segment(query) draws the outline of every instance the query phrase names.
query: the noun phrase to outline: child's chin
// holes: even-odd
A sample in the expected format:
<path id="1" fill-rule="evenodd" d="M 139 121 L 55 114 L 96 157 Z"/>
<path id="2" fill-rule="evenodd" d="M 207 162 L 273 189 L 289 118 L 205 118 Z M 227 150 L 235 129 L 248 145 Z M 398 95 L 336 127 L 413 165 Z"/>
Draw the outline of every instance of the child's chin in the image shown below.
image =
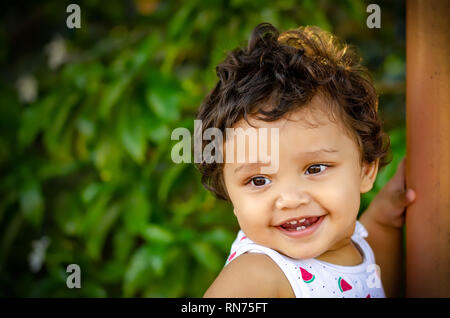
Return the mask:
<path id="1" fill-rule="evenodd" d="M 308 259 L 316 257 L 320 255 L 320 253 L 311 253 L 309 250 L 309 253 L 305 253 L 304 251 L 300 252 L 296 251 L 285 251 L 287 252 L 283 252 L 283 254 L 291 258 L 296 259 Z"/>

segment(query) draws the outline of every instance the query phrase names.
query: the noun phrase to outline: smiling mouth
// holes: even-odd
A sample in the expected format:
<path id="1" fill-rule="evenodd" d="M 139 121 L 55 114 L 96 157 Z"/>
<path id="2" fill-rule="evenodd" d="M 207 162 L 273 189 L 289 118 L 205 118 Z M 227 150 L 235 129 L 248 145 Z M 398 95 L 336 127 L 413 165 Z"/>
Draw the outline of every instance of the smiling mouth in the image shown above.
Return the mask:
<path id="1" fill-rule="evenodd" d="M 298 219 L 293 219 L 285 223 L 280 225 L 281 228 L 287 231 L 292 232 L 302 231 L 317 223 L 322 216 L 312 216 L 314 217 L 309 217 Z"/>

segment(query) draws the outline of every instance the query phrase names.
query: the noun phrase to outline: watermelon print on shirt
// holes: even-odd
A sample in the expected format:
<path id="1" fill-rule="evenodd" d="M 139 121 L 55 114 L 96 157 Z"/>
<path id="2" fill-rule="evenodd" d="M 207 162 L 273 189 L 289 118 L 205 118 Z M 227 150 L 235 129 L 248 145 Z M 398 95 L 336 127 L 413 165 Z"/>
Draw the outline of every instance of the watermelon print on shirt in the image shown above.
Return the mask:
<path id="1" fill-rule="evenodd" d="M 268 255 L 280 268 L 287 278 L 293 290 L 296 297 L 345 298 L 382 298 L 386 297 L 382 284 L 378 284 L 378 289 L 368 282 L 373 280 L 373 271 L 367 270 L 374 267 L 370 264 L 376 264 L 374 255 L 372 250 L 367 242 L 364 238 L 368 236 L 367 231 L 361 223 L 357 220 L 354 232 L 352 236 L 352 240 L 360 251 L 363 257 L 363 263 L 355 266 L 345 266 L 337 265 L 321 261 L 313 258 L 300 260 L 290 258 L 267 247 L 255 243 L 241 230 L 238 234 L 236 239 L 232 245 L 231 250 L 226 262 L 225 266 L 244 253 L 260 253 Z"/>

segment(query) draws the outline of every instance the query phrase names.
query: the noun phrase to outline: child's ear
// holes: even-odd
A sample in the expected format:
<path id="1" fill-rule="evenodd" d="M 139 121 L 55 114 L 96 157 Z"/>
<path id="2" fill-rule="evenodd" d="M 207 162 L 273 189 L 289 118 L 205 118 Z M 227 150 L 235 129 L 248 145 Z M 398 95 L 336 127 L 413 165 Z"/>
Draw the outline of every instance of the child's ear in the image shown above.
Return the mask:
<path id="1" fill-rule="evenodd" d="M 361 173 L 361 180 L 360 191 L 361 193 L 365 193 L 371 190 L 375 181 L 377 175 L 379 163 L 379 159 L 377 159 L 371 163 L 362 162 Z"/>

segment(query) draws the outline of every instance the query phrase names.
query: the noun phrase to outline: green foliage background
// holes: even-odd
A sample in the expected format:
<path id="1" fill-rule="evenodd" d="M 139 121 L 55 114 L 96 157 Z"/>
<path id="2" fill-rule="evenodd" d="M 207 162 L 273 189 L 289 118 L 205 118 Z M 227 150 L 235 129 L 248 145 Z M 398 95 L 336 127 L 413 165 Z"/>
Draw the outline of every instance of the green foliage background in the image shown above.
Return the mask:
<path id="1" fill-rule="evenodd" d="M 292 0 L 270 1 L 241 0 L 187 1 L 130 0 L 126 1 L 78 1 L 81 8 L 81 29 L 68 29 L 65 25 L 67 16 L 66 7 L 71 1 L 18 1 L 1 5 L 0 56 L 1 69 L 0 98 L 0 296 L 45 297 L 200 297 L 223 266 L 238 227 L 230 205 L 216 199 L 202 188 L 199 174 L 193 165 L 172 163 L 169 153 L 175 142 L 170 140 L 171 131 L 178 126 L 193 129 L 193 118 L 203 98 L 216 82 L 215 65 L 223 59 L 227 51 L 239 45 L 245 45 L 252 29 L 260 22 L 271 22 L 282 31 L 302 25 L 313 24 L 333 32 L 358 48 L 374 78 L 380 94 L 380 110 L 392 139 L 393 161 L 378 177 L 374 190 L 364 196 L 361 211 L 365 209 L 375 194 L 393 174 L 405 152 L 404 115 L 405 46 L 404 39 L 404 2 L 378 1 L 382 11 L 382 29 L 367 29 L 366 24 L 368 2 L 356 0 L 328 1 Z M 56 70 L 49 69 L 46 45 L 57 34 L 64 38 L 69 58 Z M 16 82 L 22 75 L 32 75 L 38 83 L 37 98 L 31 102 L 20 102 Z M 50 242 L 37 273 L 30 270 L 30 253 L 36 249 L 33 241 L 47 237 Z M 71 262 L 81 266 L 82 289 L 68 289 L 66 268 Z"/>

